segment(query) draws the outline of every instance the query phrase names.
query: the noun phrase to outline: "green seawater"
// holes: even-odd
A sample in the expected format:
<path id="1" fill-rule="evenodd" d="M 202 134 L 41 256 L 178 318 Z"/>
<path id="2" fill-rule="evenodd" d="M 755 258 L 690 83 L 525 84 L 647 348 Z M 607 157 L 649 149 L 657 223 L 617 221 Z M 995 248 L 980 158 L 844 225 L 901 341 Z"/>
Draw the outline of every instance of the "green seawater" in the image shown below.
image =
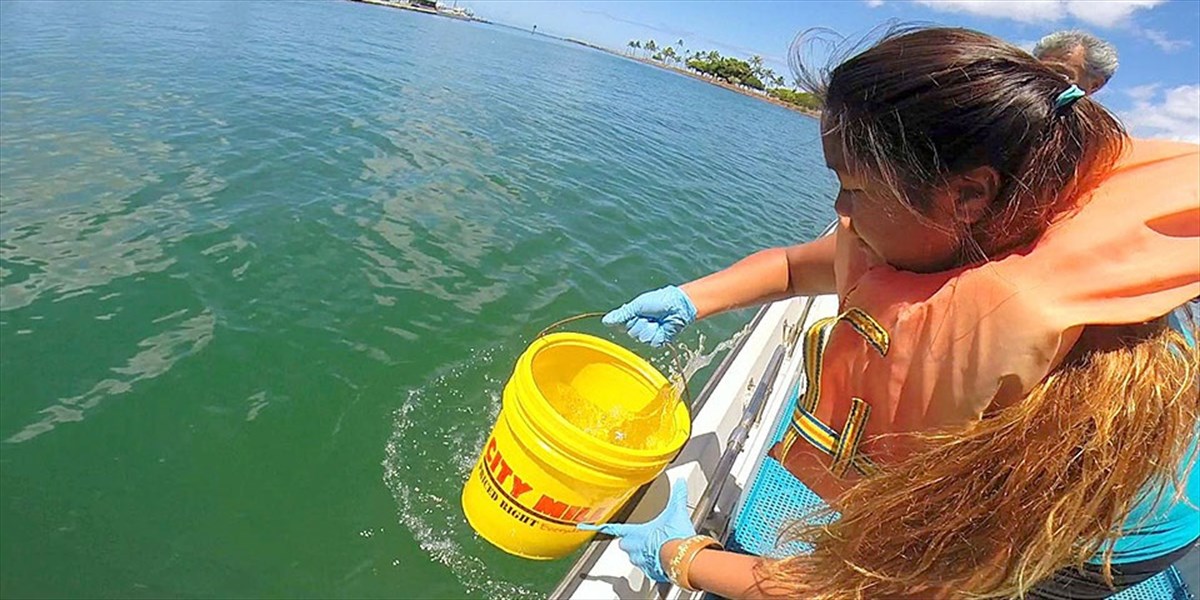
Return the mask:
<path id="1" fill-rule="evenodd" d="M 830 220 L 833 183 L 820 157 L 815 120 L 660 69 L 526 32 L 347 2 L 60 2 L 0 1 L 0 597 L 178 597 L 540 597 L 553 587 L 570 562 L 529 562 L 508 556 L 475 537 L 460 514 L 459 491 L 499 408 L 500 392 L 518 355 L 541 326 L 571 314 L 610 308 L 645 289 L 700 276 L 760 248 L 810 239 Z M 685 344 L 726 339 L 751 316 L 745 311 L 705 322 L 683 336 Z"/>

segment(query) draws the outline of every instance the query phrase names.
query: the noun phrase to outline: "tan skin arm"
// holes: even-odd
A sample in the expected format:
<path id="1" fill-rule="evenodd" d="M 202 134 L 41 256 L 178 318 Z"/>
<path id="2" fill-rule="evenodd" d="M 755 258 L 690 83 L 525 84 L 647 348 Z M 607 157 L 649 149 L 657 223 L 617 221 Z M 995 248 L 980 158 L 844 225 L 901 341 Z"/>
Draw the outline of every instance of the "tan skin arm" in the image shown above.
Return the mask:
<path id="1" fill-rule="evenodd" d="M 747 307 L 794 296 L 827 294 L 836 291 L 833 262 L 836 243 L 835 234 L 796 246 L 768 249 L 753 254 L 725 269 L 680 286 L 697 308 L 697 318 L 702 319 L 724 311 Z M 689 570 L 690 583 L 706 591 L 728 598 L 787 598 L 782 590 L 772 591 L 772 586 L 759 578 L 757 566 L 763 561 L 757 557 L 711 549 L 700 551 Z M 675 553 L 681 540 L 672 540 L 663 545 L 659 556 L 664 563 Z"/>
<path id="2" fill-rule="evenodd" d="M 724 311 L 747 307 L 794 296 L 828 294 L 836 291 L 833 263 L 836 242 L 835 233 L 801 245 L 765 250 L 755 253 L 725 269 L 681 286 L 696 307 L 698 320 Z M 760 577 L 758 567 L 764 560 L 758 557 L 710 549 L 698 553 L 689 570 L 690 583 L 702 590 L 728 598 L 787 598 L 785 591 L 776 588 Z M 665 563 L 673 556 L 682 540 L 669 540 L 660 550 L 660 559 Z"/>
<path id="3" fill-rule="evenodd" d="M 724 311 L 747 307 L 799 295 L 816 295 L 836 292 L 833 265 L 836 237 L 835 233 L 807 243 L 789 247 L 767 249 L 751 255 L 723 270 L 682 285 L 682 289 L 697 307 L 697 319 L 702 319 Z"/>
<path id="4" fill-rule="evenodd" d="M 688 572 L 689 582 L 693 587 L 726 598 L 737 599 L 750 598 L 787 598 L 785 591 L 774 587 L 767 581 L 760 578 L 758 567 L 764 560 L 758 557 L 712 549 L 699 551 Z M 665 542 L 660 553 L 660 558 L 665 565 L 674 554 L 683 540 L 676 539 Z"/>

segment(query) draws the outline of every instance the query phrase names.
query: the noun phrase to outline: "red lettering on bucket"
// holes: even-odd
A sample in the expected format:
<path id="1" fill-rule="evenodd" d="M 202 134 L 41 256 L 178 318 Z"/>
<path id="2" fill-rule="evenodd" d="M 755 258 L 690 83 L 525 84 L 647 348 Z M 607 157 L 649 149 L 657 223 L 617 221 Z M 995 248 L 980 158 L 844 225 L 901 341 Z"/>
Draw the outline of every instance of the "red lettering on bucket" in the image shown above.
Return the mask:
<path id="1" fill-rule="evenodd" d="M 547 495 L 543 494 L 539 499 L 533 508 L 533 511 L 554 518 L 563 519 L 565 513 L 569 507 L 569 505 L 555 500 Z"/>
<path id="2" fill-rule="evenodd" d="M 484 456 L 487 461 L 487 470 L 494 471 L 500 462 L 500 453 L 496 448 L 496 438 L 493 438 L 487 441 L 487 451 L 484 452 Z"/>
<path id="3" fill-rule="evenodd" d="M 607 513 L 608 506 L 595 507 L 570 505 L 543 493 L 532 507 L 517 499 L 534 490 L 534 486 L 521 478 L 505 460 L 494 438 L 491 438 L 485 448 L 482 464 L 499 493 L 512 504 L 533 516 L 543 518 L 562 526 L 572 526 L 580 522 L 591 522 Z"/>
<path id="4" fill-rule="evenodd" d="M 591 509 L 591 513 L 587 513 L 586 510 L 581 512 L 577 518 L 577 522 L 588 522 L 586 523 L 596 522 L 600 520 L 607 510 L 607 507 L 596 507 Z"/>
<path id="5" fill-rule="evenodd" d="M 505 481 L 513 472 L 510 466 L 505 462 L 501 460 L 500 463 L 500 469 L 498 473 L 496 473 L 496 479 L 499 484 L 503 485 Z"/>
<path id="6" fill-rule="evenodd" d="M 579 517 L 581 513 L 587 511 L 586 507 L 571 506 L 563 512 L 562 518 L 565 520 L 576 521 L 580 521 Z"/>
<path id="7" fill-rule="evenodd" d="M 522 481 L 519 476 L 514 474 L 513 477 L 514 478 L 512 494 L 514 498 L 518 498 L 523 494 L 531 490 L 532 486 Z"/>

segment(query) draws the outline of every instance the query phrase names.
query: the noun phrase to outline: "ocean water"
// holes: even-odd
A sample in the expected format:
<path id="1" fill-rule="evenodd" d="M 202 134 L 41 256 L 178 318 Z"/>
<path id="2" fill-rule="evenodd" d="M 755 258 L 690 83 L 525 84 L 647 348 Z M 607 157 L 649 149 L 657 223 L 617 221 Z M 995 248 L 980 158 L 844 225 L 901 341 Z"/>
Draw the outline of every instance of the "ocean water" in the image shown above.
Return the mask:
<path id="1" fill-rule="evenodd" d="M 539 597 L 551 589 L 570 562 L 533 563 L 509 557 L 476 538 L 460 516 L 458 491 L 499 408 L 499 395 L 516 357 L 540 327 L 567 315 L 612 307 L 642 290 L 703 275 L 760 248 L 810 239 L 831 219 L 832 180 L 823 167 L 813 119 L 669 72 L 527 32 L 348 2 L 56 2 L 4 0 L 0 13 L 0 597 Z M 751 316 L 745 311 L 706 321 L 683 339 L 725 340 Z"/>

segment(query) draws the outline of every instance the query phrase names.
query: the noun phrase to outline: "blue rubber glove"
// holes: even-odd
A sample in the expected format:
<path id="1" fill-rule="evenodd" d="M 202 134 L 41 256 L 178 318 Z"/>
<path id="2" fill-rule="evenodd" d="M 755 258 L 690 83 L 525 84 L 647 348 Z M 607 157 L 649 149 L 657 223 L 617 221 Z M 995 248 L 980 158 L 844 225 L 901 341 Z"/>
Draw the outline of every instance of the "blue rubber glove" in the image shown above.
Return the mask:
<path id="1" fill-rule="evenodd" d="M 631 336 L 639 341 L 658 347 L 670 342 L 683 329 L 694 321 L 697 315 L 697 309 L 685 293 L 677 286 L 668 286 L 663 288 L 643 293 L 627 303 L 605 315 L 602 320 L 605 325 L 624 325 Z"/>
<path id="2" fill-rule="evenodd" d="M 580 530 L 597 531 L 620 538 L 618 547 L 628 554 L 631 562 L 640 569 L 651 579 L 660 583 L 667 583 L 669 579 L 664 571 L 660 555 L 662 547 L 668 540 L 688 538 L 696 535 L 688 514 L 687 499 L 688 495 L 686 480 L 680 479 L 674 482 L 667 506 L 660 514 L 650 521 L 642 524 L 610 524 L 596 525 L 583 523 L 576 525 Z"/>

